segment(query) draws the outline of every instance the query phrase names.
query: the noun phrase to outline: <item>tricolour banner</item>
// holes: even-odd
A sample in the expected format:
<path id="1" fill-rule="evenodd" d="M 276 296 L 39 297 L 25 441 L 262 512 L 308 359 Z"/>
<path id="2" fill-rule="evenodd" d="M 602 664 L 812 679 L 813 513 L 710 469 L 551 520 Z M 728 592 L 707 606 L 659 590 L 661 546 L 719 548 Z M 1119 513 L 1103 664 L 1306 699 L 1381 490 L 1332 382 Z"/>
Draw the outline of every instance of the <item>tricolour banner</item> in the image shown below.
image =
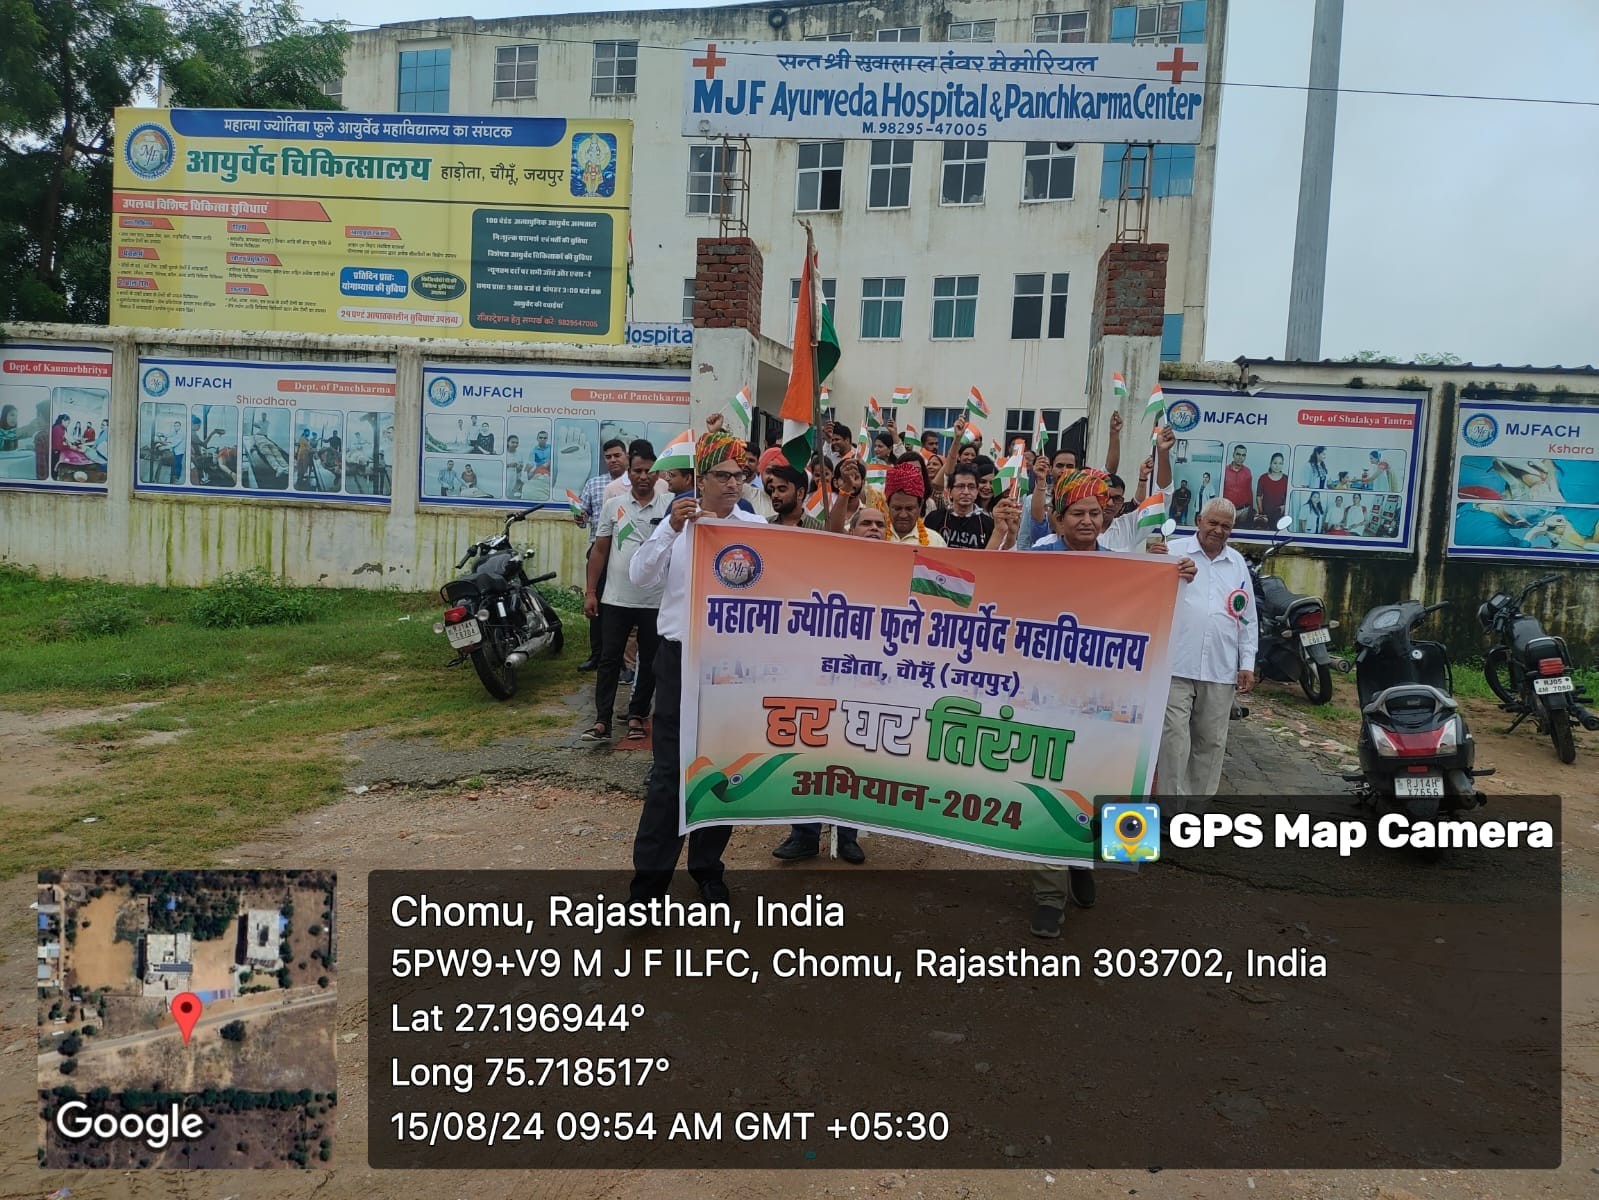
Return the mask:
<path id="1" fill-rule="evenodd" d="M 1454 557 L 1505 558 L 1592 563 L 1599 560 L 1599 408 L 1568 405 L 1461 401 L 1455 449 L 1454 505 L 1448 553 Z"/>
<path id="2" fill-rule="evenodd" d="M 1169 685 L 1168 640 L 1178 583 L 1175 562 L 1154 556 L 992 553 L 884 543 L 813 531 L 709 521 L 694 532 L 690 629 L 685 649 L 681 746 L 683 826 L 830 821 L 1009 858 L 1059 864 L 1094 860 L 1094 797 L 1148 795 Z"/>
<path id="3" fill-rule="evenodd" d="M 693 137 L 860 138 L 926 140 L 969 138 L 1000 141 L 1197 143 L 1200 139 L 1205 69 L 1203 45 L 1074 44 L 1070 45 L 881 44 L 699 43 L 687 47 L 683 135 Z"/>
<path id="4" fill-rule="evenodd" d="M 631 145 L 630 122 L 520 117 L 118 108 L 112 215 L 111 323 L 140 326 L 618 343 L 624 338 Z"/>

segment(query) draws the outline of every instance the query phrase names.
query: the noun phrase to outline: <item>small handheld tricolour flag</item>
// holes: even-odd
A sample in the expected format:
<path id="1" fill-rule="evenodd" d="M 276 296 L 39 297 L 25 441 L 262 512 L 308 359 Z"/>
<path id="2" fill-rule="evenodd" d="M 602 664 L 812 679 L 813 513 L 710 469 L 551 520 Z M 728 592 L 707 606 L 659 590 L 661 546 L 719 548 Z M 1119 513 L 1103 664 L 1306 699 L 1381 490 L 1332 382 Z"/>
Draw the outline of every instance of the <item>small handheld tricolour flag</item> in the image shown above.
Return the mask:
<path id="1" fill-rule="evenodd" d="M 1146 404 L 1145 417 L 1151 417 L 1158 423 L 1164 415 L 1164 398 L 1162 388 L 1157 383 Z"/>
<path id="2" fill-rule="evenodd" d="M 623 545 L 636 533 L 636 529 L 628 517 L 625 505 L 618 507 L 615 517 L 613 538 L 617 545 Z"/>
<path id="3" fill-rule="evenodd" d="M 1033 437 L 1033 449 L 1036 454 L 1043 455 L 1047 443 L 1048 432 L 1041 419 L 1041 413 L 1035 411 L 1035 427 Z"/>
<path id="4" fill-rule="evenodd" d="M 1113 393 L 1117 399 L 1125 399 L 1128 395 L 1128 389 L 1123 375 L 1119 372 L 1113 372 L 1112 381 Z"/>
<path id="5" fill-rule="evenodd" d="M 910 585 L 910 593 L 943 598 L 963 607 L 969 607 L 973 600 L 975 591 L 975 575 L 918 553 L 915 558 Z"/>
<path id="6" fill-rule="evenodd" d="M 574 516 L 583 514 L 583 508 L 581 498 L 570 489 L 566 489 L 565 494 L 568 502 L 569 510 Z"/>
<path id="7" fill-rule="evenodd" d="M 970 389 L 966 407 L 968 414 L 986 419 L 990 416 L 990 409 L 975 384 Z"/>
<path id="8" fill-rule="evenodd" d="M 692 470 L 695 441 L 692 430 L 686 431 L 669 441 L 657 457 L 655 463 L 655 470 L 660 473 L 669 470 Z"/>
<path id="9" fill-rule="evenodd" d="M 880 489 L 885 486 L 888 468 L 888 464 L 878 461 L 866 464 L 865 473 L 865 483 L 869 486 L 874 486 Z"/>
<path id="10" fill-rule="evenodd" d="M 1010 455 L 999 461 L 993 483 L 994 496 L 1014 495 L 1019 486 L 1023 473 L 1025 443 L 1019 439 L 1013 442 Z"/>
<path id="11" fill-rule="evenodd" d="M 859 455 L 863 461 L 869 456 L 872 439 L 870 431 L 866 425 L 862 424 L 859 428 L 857 435 L 857 444 L 859 451 Z"/>
<path id="12" fill-rule="evenodd" d="M 752 428 L 753 414 L 753 406 L 748 387 L 742 387 L 733 399 L 732 404 L 733 411 L 739 420 L 747 437 Z"/>
<path id="13" fill-rule="evenodd" d="M 805 515 L 821 520 L 824 509 L 824 498 L 822 489 L 818 488 L 809 494 L 803 505 Z"/>
<path id="14" fill-rule="evenodd" d="M 865 411 L 865 418 L 867 426 L 873 430 L 883 427 L 884 422 L 880 406 L 875 397 L 869 397 L 868 404 Z"/>
<path id="15" fill-rule="evenodd" d="M 906 447 L 914 450 L 919 448 L 920 440 L 918 433 L 914 425 L 906 422 L 901 431 L 901 440 Z"/>
<path id="16" fill-rule="evenodd" d="M 896 405 L 902 405 L 908 403 L 911 399 L 914 391 L 911 387 L 900 385 L 893 388 L 893 400 Z"/>
<path id="17" fill-rule="evenodd" d="M 974 444 L 981 445 L 982 434 L 980 428 L 973 421 L 968 421 L 964 427 L 961 439 L 961 445 Z"/>
<path id="18" fill-rule="evenodd" d="M 1144 500 L 1137 508 L 1136 527 L 1140 529 L 1161 527 L 1166 517 L 1166 499 L 1163 492 L 1156 492 Z"/>

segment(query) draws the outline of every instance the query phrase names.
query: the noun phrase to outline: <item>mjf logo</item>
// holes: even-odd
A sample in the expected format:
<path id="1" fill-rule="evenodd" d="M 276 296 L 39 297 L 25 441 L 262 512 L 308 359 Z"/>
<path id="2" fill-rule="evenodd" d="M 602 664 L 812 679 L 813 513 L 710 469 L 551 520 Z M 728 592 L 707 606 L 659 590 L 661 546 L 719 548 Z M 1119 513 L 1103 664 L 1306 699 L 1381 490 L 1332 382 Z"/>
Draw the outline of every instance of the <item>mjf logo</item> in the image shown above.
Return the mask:
<path id="1" fill-rule="evenodd" d="M 1108 862 L 1152 862 L 1159 860 L 1161 820 L 1159 806 L 1152 804 L 1122 804 L 1110 803 L 1104 805 L 1101 817 L 1101 859 Z"/>
<path id="2" fill-rule="evenodd" d="M 1470 446 L 1478 448 L 1487 446 L 1496 439 L 1498 431 L 1497 422 L 1489 415 L 1480 413 L 1472 417 L 1465 423 L 1462 434 L 1463 438 Z"/>
<path id="3" fill-rule="evenodd" d="M 167 372 L 159 368 L 150 368 L 143 374 L 142 381 L 143 389 L 149 396 L 158 397 L 164 395 L 170 388 L 170 379 Z"/>
<path id="4" fill-rule="evenodd" d="M 1199 424 L 1201 414 L 1197 405 L 1191 401 L 1181 400 L 1170 405 L 1167 410 L 1167 416 L 1170 426 L 1175 432 L 1182 433 L 1190 431 Z"/>
<path id="5" fill-rule="evenodd" d="M 457 397 L 457 387 L 449 377 L 438 377 L 428 387 L 428 399 L 434 406 L 442 408 L 450 406 Z"/>

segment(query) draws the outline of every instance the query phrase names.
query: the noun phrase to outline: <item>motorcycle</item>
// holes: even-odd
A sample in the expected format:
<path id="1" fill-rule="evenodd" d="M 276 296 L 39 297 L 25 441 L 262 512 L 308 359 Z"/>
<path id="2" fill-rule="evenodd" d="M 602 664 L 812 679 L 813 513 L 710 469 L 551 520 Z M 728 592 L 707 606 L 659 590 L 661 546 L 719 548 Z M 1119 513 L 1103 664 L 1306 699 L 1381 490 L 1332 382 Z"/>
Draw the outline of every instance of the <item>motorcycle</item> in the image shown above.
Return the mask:
<path id="1" fill-rule="evenodd" d="M 1588 731 L 1599 730 L 1599 720 L 1582 705 L 1591 699 L 1572 680 L 1572 661 L 1564 638 L 1547 634 L 1537 619 L 1521 611 L 1529 594 L 1563 578 L 1558 574 L 1551 574 L 1532 581 L 1514 600 L 1508 593 L 1496 593 L 1478 609 L 1477 616 L 1486 636 L 1498 640 L 1485 658 L 1484 677 L 1505 711 L 1518 714 L 1508 733 L 1531 715 L 1539 733 L 1549 734 L 1561 763 L 1569 764 L 1575 761 L 1576 750 L 1571 721 L 1574 716 Z"/>
<path id="2" fill-rule="evenodd" d="M 1363 803 L 1382 812 L 1399 812 L 1413 821 L 1435 820 L 1441 810 L 1452 812 L 1473 808 L 1487 802 L 1473 780 L 1493 774 L 1492 769 L 1474 770 L 1475 743 L 1452 695 L 1452 672 L 1448 650 L 1437 641 L 1412 640 L 1410 632 L 1428 616 L 1448 606 L 1448 601 L 1424 606 L 1417 600 L 1409 600 L 1375 607 L 1365 614 L 1355 634 L 1355 672 L 1362 719 L 1357 749 L 1362 773 L 1343 777 L 1359 784 L 1358 793 Z"/>
<path id="3" fill-rule="evenodd" d="M 1258 562 L 1248 560 L 1258 614 L 1257 673 L 1263 678 L 1299 684 L 1310 703 L 1323 704 L 1331 699 L 1334 661 L 1326 648 L 1338 621 L 1328 621 L 1321 598 L 1292 592 L 1283 580 L 1266 570 L 1271 557 L 1292 543 L 1280 537 L 1293 523 L 1286 515 L 1277 522 L 1278 535 Z M 1348 663 L 1338 659 L 1337 665 L 1342 672 L 1350 669 Z"/>
<path id="4" fill-rule="evenodd" d="M 517 670 L 533 657 L 559 655 L 565 642 L 560 618 L 536 586 L 557 577 L 554 571 L 529 579 L 522 566 L 534 556 L 530 548 L 517 553 L 510 541 L 510 527 L 538 510 L 533 507 L 507 517 L 503 532 L 472 545 L 454 566 L 465 573 L 441 587 L 440 596 L 448 606 L 433 632 L 444 635 L 457 656 L 446 666 L 455 667 L 470 659 L 486 690 L 498 700 L 508 700 L 517 692 Z"/>

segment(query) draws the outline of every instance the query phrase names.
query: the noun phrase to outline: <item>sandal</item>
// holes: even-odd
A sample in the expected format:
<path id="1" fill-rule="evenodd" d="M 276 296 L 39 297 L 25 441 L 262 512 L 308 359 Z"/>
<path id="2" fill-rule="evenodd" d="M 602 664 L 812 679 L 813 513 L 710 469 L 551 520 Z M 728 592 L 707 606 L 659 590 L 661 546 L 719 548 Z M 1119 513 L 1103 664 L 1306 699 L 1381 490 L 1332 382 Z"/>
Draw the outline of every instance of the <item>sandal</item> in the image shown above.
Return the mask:
<path id="1" fill-rule="evenodd" d="M 628 720 L 628 731 L 625 741 L 643 741 L 647 736 L 644 719 L 631 716 Z"/>
<path id="2" fill-rule="evenodd" d="M 610 729 L 602 725 L 596 724 L 582 734 L 578 740 L 587 743 L 594 743 L 609 742 L 612 736 Z"/>

